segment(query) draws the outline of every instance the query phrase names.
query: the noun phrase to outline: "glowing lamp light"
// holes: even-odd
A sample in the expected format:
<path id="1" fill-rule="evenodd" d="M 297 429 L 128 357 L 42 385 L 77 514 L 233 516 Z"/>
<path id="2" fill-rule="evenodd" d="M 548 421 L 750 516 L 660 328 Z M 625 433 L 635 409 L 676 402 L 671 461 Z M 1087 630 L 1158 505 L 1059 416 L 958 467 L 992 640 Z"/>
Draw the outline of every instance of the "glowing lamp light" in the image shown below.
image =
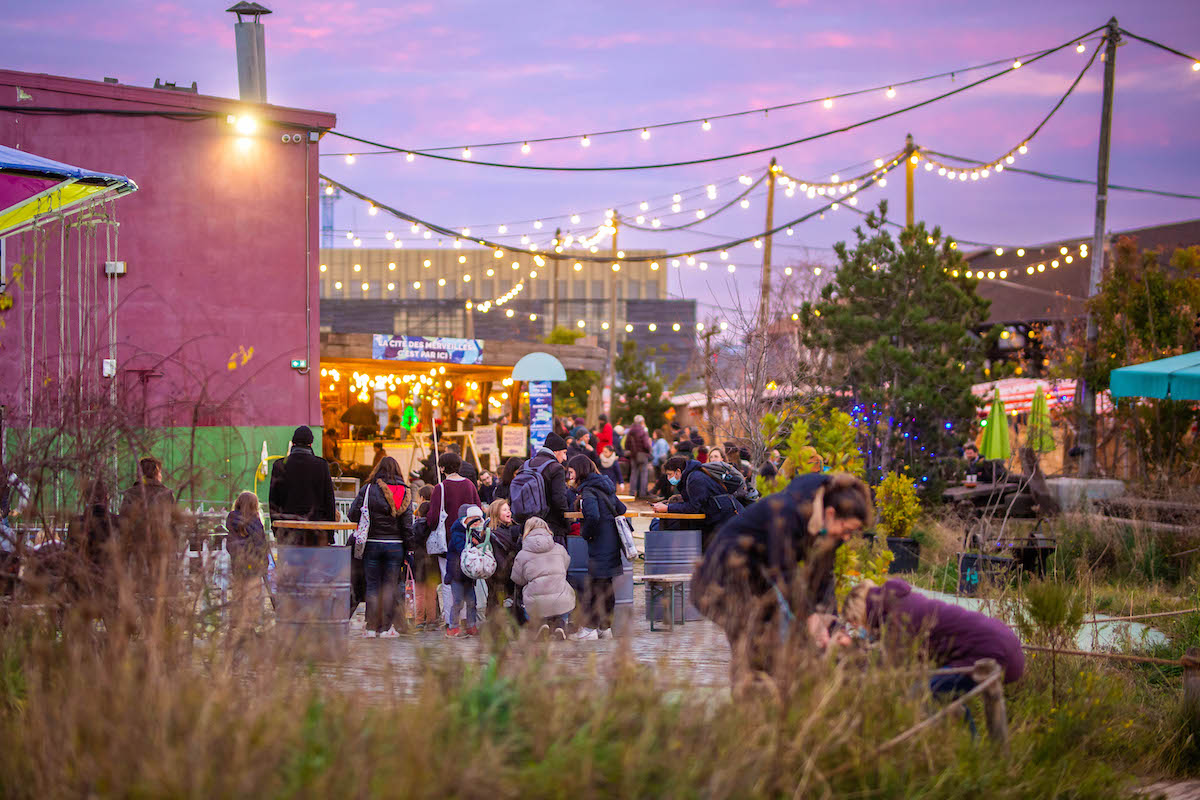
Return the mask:
<path id="1" fill-rule="evenodd" d="M 626 332 L 629 333 L 633 332 L 634 328 L 635 327 L 631 324 L 626 324 L 625 329 Z"/>
<path id="2" fill-rule="evenodd" d="M 531 152 L 531 147 L 528 142 L 524 142 L 521 147 L 521 151 L 523 154 L 527 154 Z"/>
<path id="3" fill-rule="evenodd" d="M 895 98 L 896 94 L 894 87 L 888 87 L 886 92 L 886 96 L 890 99 Z M 881 166 L 878 163 L 877 166 Z"/>
<path id="4" fill-rule="evenodd" d="M 577 327 L 581 328 L 581 329 L 586 327 L 586 321 L 581 319 L 577 321 Z"/>
<path id="5" fill-rule="evenodd" d="M 826 109 L 831 109 L 833 106 L 833 98 L 826 98 L 823 102 L 823 107 Z"/>
<path id="6" fill-rule="evenodd" d="M 1018 69 L 1022 66 L 1022 62 L 1018 59 L 1016 60 L 1015 60 L 1012 66 L 1013 69 Z"/>
<path id="7" fill-rule="evenodd" d="M 351 165 L 355 163 L 356 159 L 354 154 L 347 154 L 345 157 L 345 164 Z"/>
<path id="8" fill-rule="evenodd" d="M 647 327 L 650 332 L 654 332 L 658 329 L 655 323 L 650 323 Z"/>
<path id="9" fill-rule="evenodd" d="M 708 119 L 702 121 L 702 128 L 705 132 L 711 130 L 711 124 Z"/>
<path id="10" fill-rule="evenodd" d="M 651 134 L 648 128 L 643 128 L 640 135 L 642 140 L 647 140 L 651 138 Z"/>
<path id="11" fill-rule="evenodd" d="M 465 147 L 462 151 L 462 158 L 469 161 L 472 157 L 471 151 L 469 147 Z"/>
<path id="12" fill-rule="evenodd" d="M 580 143 L 582 147 L 590 147 L 591 142 L 589 136 L 586 135 L 581 138 Z"/>

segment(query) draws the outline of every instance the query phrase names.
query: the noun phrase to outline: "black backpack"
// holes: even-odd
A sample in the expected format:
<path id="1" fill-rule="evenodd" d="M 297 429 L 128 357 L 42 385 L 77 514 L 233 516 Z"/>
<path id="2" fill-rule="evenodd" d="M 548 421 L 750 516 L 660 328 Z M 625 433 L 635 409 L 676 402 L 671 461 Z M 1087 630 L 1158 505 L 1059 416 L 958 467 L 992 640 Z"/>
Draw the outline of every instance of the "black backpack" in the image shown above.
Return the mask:
<path id="1" fill-rule="evenodd" d="M 707 475 L 715 480 L 723 487 L 725 493 L 735 496 L 744 491 L 746 487 L 745 479 L 741 472 L 731 465 L 725 462 L 711 462 L 700 465 L 700 469 Z"/>
<path id="2" fill-rule="evenodd" d="M 554 461 L 548 460 L 532 468 L 528 462 L 518 471 L 511 481 L 509 502 L 514 518 L 523 520 L 532 517 L 544 517 L 548 512 L 546 485 L 543 473 Z"/>

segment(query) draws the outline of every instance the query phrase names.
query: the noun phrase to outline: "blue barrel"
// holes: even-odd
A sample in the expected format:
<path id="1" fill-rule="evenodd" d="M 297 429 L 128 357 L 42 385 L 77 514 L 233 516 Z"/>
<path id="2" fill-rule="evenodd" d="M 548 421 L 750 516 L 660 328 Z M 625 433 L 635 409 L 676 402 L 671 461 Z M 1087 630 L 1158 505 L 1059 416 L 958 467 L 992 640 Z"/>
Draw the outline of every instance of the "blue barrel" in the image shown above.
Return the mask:
<path id="1" fill-rule="evenodd" d="M 622 637 L 632 635 L 634 589 L 632 564 L 622 554 L 622 562 L 623 570 L 622 575 L 613 579 L 613 586 L 615 598 L 615 605 L 613 617 L 613 635 Z"/>
<path id="2" fill-rule="evenodd" d="M 351 590 L 351 556 L 349 547 L 310 547 L 279 545 L 277 549 L 276 592 L 276 628 L 285 646 L 312 658 L 337 659 L 345 655 L 348 643 Z"/>
<path id="3" fill-rule="evenodd" d="M 567 536 L 567 548 L 570 558 L 570 562 L 567 573 L 567 581 L 575 591 L 576 597 L 576 607 L 572 613 L 573 621 L 579 622 L 578 616 L 581 612 L 585 599 L 584 593 L 588 577 L 588 544 L 581 536 Z"/>
<path id="4" fill-rule="evenodd" d="M 701 557 L 701 532 L 694 530 L 648 530 L 645 535 L 644 558 L 645 562 L 644 575 L 679 574 L 692 574 Z M 677 594 L 675 601 L 675 619 L 683 618 L 689 622 L 704 618 L 691 604 L 691 589 L 689 584 L 685 589 L 682 609 Z M 646 587 L 647 620 L 666 621 L 665 608 L 656 606 L 651 602 L 650 587 Z"/>
<path id="5" fill-rule="evenodd" d="M 964 595 L 975 595 L 982 583 L 1004 582 L 1013 571 L 1017 562 L 1013 559 L 1005 557 L 985 555 L 977 553 L 964 552 L 959 554 L 959 570 L 958 593 Z"/>

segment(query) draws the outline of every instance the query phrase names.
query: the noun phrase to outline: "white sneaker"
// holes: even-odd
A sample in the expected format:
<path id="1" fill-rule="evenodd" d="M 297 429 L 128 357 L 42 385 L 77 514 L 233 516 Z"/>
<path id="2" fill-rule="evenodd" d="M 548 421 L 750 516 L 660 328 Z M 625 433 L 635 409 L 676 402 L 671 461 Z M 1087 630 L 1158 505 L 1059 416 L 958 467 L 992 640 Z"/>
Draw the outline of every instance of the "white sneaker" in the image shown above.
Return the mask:
<path id="1" fill-rule="evenodd" d="M 397 638 L 401 635 L 393 628 L 390 628 L 389 630 L 379 634 L 379 638 Z"/>
<path id="2" fill-rule="evenodd" d="M 378 633 L 373 630 L 363 630 L 363 638 L 378 638 Z"/>
<path id="3" fill-rule="evenodd" d="M 574 641 L 593 641 L 600 638 L 597 630 L 590 628 L 581 628 L 569 636 L 569 638 Z"/>
<path id="4" fill-rule="evenodd" d="M 560 627 L 555 629 L 554 634 L 557 639 L 561 641 L 566 641 L 567 637 L 566 631 Z"/>
<path id="5" fill-rule="evenodd" d="M 537 633 L 537 638 L 540 640 L 544 640 L 549 638 L 550 634 L 550 628 L 548 624 L 542 624 L 539 629 Z"/>
<path id="6" fill-rule="evenodd" d="M 598 636 L 599 639 L 610 639 L 614 638 L 611 628 L 606 628 L 599 631 Z"/>

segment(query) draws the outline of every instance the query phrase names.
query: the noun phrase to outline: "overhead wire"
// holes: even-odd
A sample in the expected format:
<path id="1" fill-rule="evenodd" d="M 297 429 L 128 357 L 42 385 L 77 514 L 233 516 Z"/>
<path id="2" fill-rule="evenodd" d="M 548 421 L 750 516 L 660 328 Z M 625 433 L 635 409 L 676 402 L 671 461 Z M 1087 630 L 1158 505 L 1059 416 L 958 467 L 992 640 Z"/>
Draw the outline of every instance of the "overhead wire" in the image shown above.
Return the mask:
<path id="1" fill-rule="evenodd" d="M 964 92 L 1014 71 L 1014 68 L 1008 68 L 938 95 L 892 111 L 842 126 L 781 143 L 717 156 L 653 164 L 578 167 L 558 165 L 538 165 L 503 163 L 450 156 L 434 152 L 422 152 L 390 145 L 336 131 L 329 131 L 334 135 L 371 146 L 389 152 L 418 155 L 425 158 L 483 166 L 534 171 L 579 172 L 619 172 L 670 168 L 712 163 L 785 149 L 856 129 L 924 107 Z M 1042 51 L 1019 65 L 1027 66 L 1090 37 L 1105 26 L 1100 26 L 1055 47 Z"/>

